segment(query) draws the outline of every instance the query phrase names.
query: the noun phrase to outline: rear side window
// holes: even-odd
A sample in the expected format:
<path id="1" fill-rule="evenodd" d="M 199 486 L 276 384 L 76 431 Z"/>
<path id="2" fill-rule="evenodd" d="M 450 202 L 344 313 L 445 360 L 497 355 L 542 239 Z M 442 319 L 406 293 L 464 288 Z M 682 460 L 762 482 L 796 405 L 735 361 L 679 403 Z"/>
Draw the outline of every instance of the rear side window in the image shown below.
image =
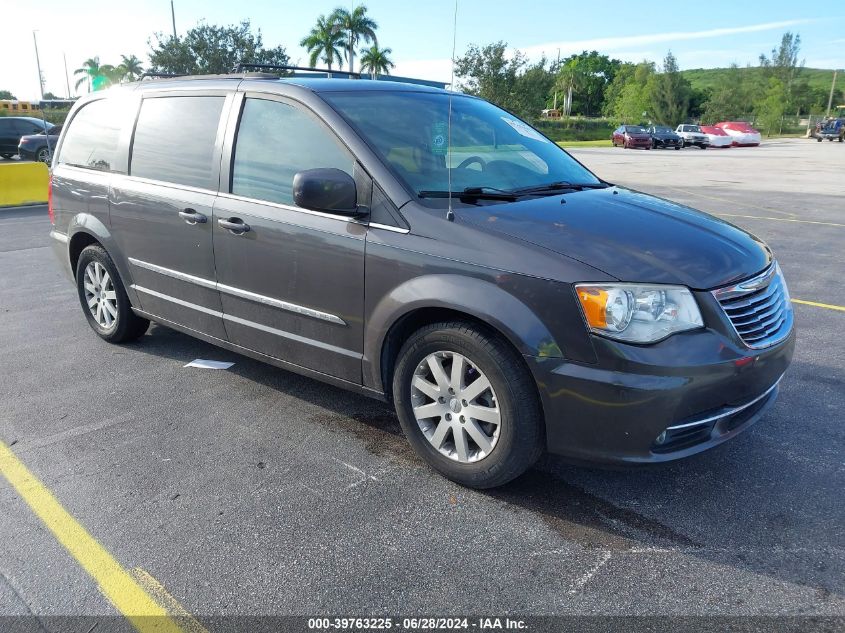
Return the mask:
<path id="1" fill-rule="evenodd" d="M 246 99 L 236 141 L 232 180 L 232 193 L 255 199 L 285 204 L 293 204 L 292 184 L 294 176 L 298 171 L 315 168 L 337 168 L 352 175 L 354 162 L 351 155 L 322 123 L 312 116 L 290 105 L 281 102 L 258 99 Z"/>
<path id="2" fill-rule="evenodd" d="M 205 189 L 217 190 L 214 160 L 218 126 L 225 98 L 221 96 L 152 97 L 143 100 L 134 136 L 131 155 L 130 175 Z"/>
<path id="3" fill-rule="evenodd" d="M 73 118 L 62 143 L 58 163 L 73 166 L 105 171 L 115 171 L 115 161 L 120 131 L 120 114 L 115 100 L 101 99 L 90 103 L 82 107 Z"/>

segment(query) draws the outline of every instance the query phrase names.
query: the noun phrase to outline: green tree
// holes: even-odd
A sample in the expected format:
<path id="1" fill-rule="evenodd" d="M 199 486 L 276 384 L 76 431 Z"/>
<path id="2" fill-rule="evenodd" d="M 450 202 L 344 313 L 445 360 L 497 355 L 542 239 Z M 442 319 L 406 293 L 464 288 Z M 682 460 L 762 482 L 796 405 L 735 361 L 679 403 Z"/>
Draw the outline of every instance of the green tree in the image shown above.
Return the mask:
<path id="1" fill-rule="evenodd" d="M 691 84 L 679 71 L 677 61 L 670 50 L 665 57 L 662 72 L 652 75 L 648 82 L 648 88 L 650 95 L 652 119 L 656 122 L 667 125 L 676 125 L 686 120 L 689 110 L 691 91 Z"/>
<path id="2" fill-rule="evenodd" d="M 755 110 L 758 122 L 765 132 L 767 137 L 780 133 L 783 117 L 785 113 L 786 101 L 786 88 L 782 81 L 776 77 L 771 77 L 769 81 L 769 87 L 763 99 L 756 104 Z"/>
<path id="3" fill-rule="evenodd" d="M 256 33 L 252 32 L 250 22 L 246 20 L 237 25 L 221 26 L 202 23 L 191 29 L 182 37 L 178 38 L 160 33 L 154 34 L 155 42 L 150 40 L 150 71 L 179 74 L 211 74 L 230 73 L 239 61 L 258 64 L 285 65 L 289 63 L 289 58 L 283 46 L 265 49 L 260 28 Z"/>
<path id="4" fill-rule="evenodd" d="M 355 49 L 363 41 L 367 43 L 377 44 L 376 32 L 378 25 L 373 19 L 367 16 L 367 9 L 365 5 L 359 5 L 350 11 L 342 7 L 335 8 L 330 18 L 335 28 L 345 36 L 347 45 L 346 54 L 349 65 L 349 72 L 353 72 L 354 66 Z"/>
<path id="5" fill-rule="evenodd" d="M 372 46 L 361 51 L 361 71 L 370 73 L 374 80 L 378 74 L 390 74 L 390 71 L 395 65 L 389 57 L 392 52 L 391 48 L 380 49 L 377 44 L 373 44 Z"/>
<path id="6" fill-rule="evenodd" d="M 720 121 L 740 119 L 748 114 L 750 109 L 749 104 L 754 102 L 749 93 L 750 84 L 747 78 L 748 73 L 739 68 L 736 64 L 732 64 L 725 72 L 719 74 L 716 84 L 710 90 L 702 105 L 701 121 L 706 124 L 713 124 Z"/>
<path id="7" fill-rule="evenodd" d="M 121 62 L 118 68 L 120 68 L 122 72 L 122 79 L 126 79 L 132 81 L 138 79 L 143 72 L 143 67 L 140 59 L 138 59 L 134 54 L 129 56 L 121 55 Z"/>
<path id="8" fill-rule="evenodd" d="M 94 78 L 100 75 L 100 66 L 99 57 L 95 56 L 86 60 L 80 68 L 76 69 L 73 73 L 75 77 L 80 76 L 75 83 L 74 88 L 77 91 L 81 85 L 87 82 L 88 86 L 88 92 L 91 92 Z"/>
<path id="9" fill-rule="evenodd" d="M 652 79 L 655 74 L 655 67 L 653 62 L 643 61 L 635 66 L 630 73 L 628 79 L 621 88 L 611 111 L 612 116 L 620 122 L 625 123 L 644 123 L 654 118 L 651 108 L 652 99 L 650 90 L 653 84 Z"/>
<path id="10" fill-rule="evenodd" d="M 6 90 L 0 90 L 0 99 L 5 100 L 16 100 L 16 98 L 10 91 Z"/>
<path id="11" fill-rule="evenodd" d="M 529 119 L 538 117 L 542 111 L 553 102 L 553 89 L 555 81 L 555 74 L 547 67 L 548 61 L 544 56 L 536 63 L 527 67 L 524 71 L 517 75 L 513 104 L 514 112 L 523 118 Z"/>
<path id="12" fill-rule="evenodd" d="M 760 65 L 764 70 L 764 77 L 768 80 L 775 77 L 782 84 L 784 92 L 785 106 L 787 110 L 792 110 L 793 103 L 797 91 L 794 90 L 796 81 L 799 77 L 804 64 L 803 60 L 799 62 L 799 57 L 801 42 L 800 35 L 789 32 L 785 32 L 778 47 L 772 49 L 770 59 L 763 54 L 760 55 Z M 771 86 L 771 82 L 761 88 L 766 91 L 765 95 L 768 96 Z"/>
<path id="13" fill-rule="evenodd" d="M 470 45 L 464 56 L 455 60 L 455 75 L 462 80 L 460 85 L 467 93 L 481 97 L 507 110 L 515 112 L 519 109 L 520 99 L 516 92 L 518 75 L 527 62 L 525 56 L 518 51 L 508 59 L 506 55 L 507 43 L 500 41 L 480 48 L 474 44 Z"/>
<path id="14" fill-rule="evenodd" d="M 561 62 L 555 88 L 567 95 L 572 94 L 571 112 L 587 115 L 596 115 L 600 113 L 604 100 L 604 94 L 607 87 L 613 80 L 617 71 L 623 63 L 616 59 L 612 59 L 595 51 L 584 51 L 579 54 L 570 56 Z"/>
<path id="15" fill-rule="evenodd" d="M 309 34 L 299 42 L 310 54 L 310 65 L 313 69 L 322 56 L 322 60 L 330 71 L 336 60 L 338 67 L 342 61 L 340 50 L 343 42 L 343 35 L 335 27 L 330 18 L 321 15 Z"/>
<path id="16" fill-rule="evenodd" d="M 606 117 L 613 117 L 616 104 L 621 95 L 622 91 L 628 82 L 632 80 L 637 65 L 629 62 L 623 62 L 617 70 L 612 81 L 606 86 L 604 96 L 604 102 L 602 105 L 602 114 Z"/>

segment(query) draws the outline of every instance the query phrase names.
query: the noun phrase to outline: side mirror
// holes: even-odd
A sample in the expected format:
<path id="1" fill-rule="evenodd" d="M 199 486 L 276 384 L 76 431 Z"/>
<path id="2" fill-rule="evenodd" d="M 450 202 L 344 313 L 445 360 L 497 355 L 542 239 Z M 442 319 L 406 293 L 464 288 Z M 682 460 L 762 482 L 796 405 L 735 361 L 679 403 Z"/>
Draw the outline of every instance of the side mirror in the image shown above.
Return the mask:
<path id="1" fill-rule="evenodd" d="M 357 205 L 357 189 L 354 179 L 347 173 L 335 168 L 319 168 L 296 172 L 293 181 L 293 197 L 296 205 L 303 208 L 353 217 L 359 216 L 366 212 Z"/>

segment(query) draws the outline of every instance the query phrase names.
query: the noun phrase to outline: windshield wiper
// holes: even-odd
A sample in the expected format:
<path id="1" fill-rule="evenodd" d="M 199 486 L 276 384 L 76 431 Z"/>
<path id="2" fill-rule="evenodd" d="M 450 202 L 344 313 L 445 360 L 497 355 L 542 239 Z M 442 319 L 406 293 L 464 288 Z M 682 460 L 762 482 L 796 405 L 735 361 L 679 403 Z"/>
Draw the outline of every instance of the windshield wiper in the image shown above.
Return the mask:
<path id="1" fill-rule="evenodd" d="M 547 193 L 557 192 L 563 190 L 568 190 L 579 191 L 587 189 L 603 189 L 608 187 L 609 185 L 605 183 L 571 183 L 567 181 L 559 181 L 555 182 L 549 183 L 534 186 L 516 189 L 511 192 L 517 195 Z"/>
<path id="2" fill-rule="evenodd" d="M 461 200 L 476 200 L 483 199 L 487 200 L 516 201 L 521 194 L 517 192 L 504 190 L 491 187 L 484 186 L 482 187 L 468 187 L 460 191 L 456 191 L 451 193 L 451 197 Z M 450 194 L 448 191 L 438 190 L 425 190 L 417 192 L 420 198 L 449 198 Z"/>

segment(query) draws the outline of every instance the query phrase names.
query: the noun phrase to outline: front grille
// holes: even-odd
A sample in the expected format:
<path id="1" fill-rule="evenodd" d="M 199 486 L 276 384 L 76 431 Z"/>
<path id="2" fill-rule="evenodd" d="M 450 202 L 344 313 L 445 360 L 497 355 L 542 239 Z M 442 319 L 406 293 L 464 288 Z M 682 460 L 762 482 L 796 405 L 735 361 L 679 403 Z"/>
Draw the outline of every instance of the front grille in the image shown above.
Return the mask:
<path id="1" fill-rule="evenodd" d="M 788 291 L 779 267 L 776 263 L 763 273 L 753 278 L 732 286 L 712 291 L 724 310 L 736 332 L 746 345 L 752 348 L 768 347 L 781 341 L 787 337 L 792 328 L 793 316 Z"/>

